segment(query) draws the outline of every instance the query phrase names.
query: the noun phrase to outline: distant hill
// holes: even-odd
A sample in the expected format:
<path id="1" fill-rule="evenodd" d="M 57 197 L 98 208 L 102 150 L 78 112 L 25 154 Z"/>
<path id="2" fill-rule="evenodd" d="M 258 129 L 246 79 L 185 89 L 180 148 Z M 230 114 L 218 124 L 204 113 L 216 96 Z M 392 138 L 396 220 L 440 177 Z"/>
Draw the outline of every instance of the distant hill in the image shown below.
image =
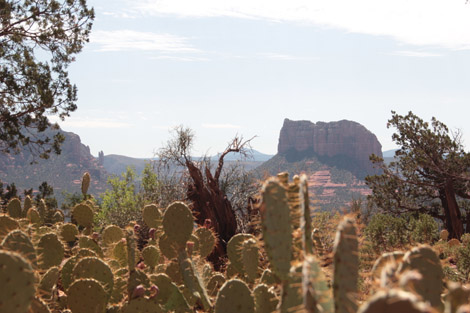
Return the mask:
<path id="1" fill-rule="evenodd" d="M 139 175 L 142 172 L 148 162 L 155 161 L 159 160 L 155 158 L 151 159 L 146 159 L 134 158 L 121 155 L 110 154 L 104 156 L 103 161 L 104 168 L 111 174 L 119 175 L 124 172 L 125 172 L 128 166 L 132 166 L 136 171 Z M 247 170 L 251 170 L 255 168 L 264 162 L 272 158 L 272 155 L 264 154 L 256 150 L 252 150 L 252 156 L 246 159 L 241 158 L 239 154 L 235 153 L 230 153 L 224 157 L 225 165 L 233 164 L 237 162 L 244 166 Z M 220 156 L 216 155 L 211 157 L 211 161 L 216 162 Z M 198 160 L 198 157 L 194 157 L 194 159 Z"/>
<path id="2" fill-rule="evenodd" d="M 0 180 L 4 183 L 14 183 L 21 190 L 33 188 L 35 191 L 41 183 L 45 181 L 54 187 L 54 193 L 56 197 L 60 202 L 62 198 L 62 191 L 72 192 L 81 192 L 81 178 L 84 172 L 89 172 L 92 178 L 89 193 L 96 195 L 105 191 L 108 173 L 95 157 L 91 155 L 89 147 L 82 144 L 79 136 L 70 132 L 60 131 L 65 136 L 65 140 L 62 146 L 62 153 L 59 155 L 52 154 L 48 160 L 38 159 L 36 164 L 30 164 L 33 159 L 27 150 L 24 150 L 18 154 L 0 154 Z"/>
<path id="3" fill-rule="evenodd" d="M 112 154 L 108 155 L 105 155 L 103 159 L 103 165 L 106 171 L 111 174 L 118 175 L 126 171 L 127 167 L 130 166 L 134 168 L 137 174 L 140 174 L 144 169 L 146 164 L 152 160 L 148 159 L 142 159 L 129 157 L 121 155 Z"/>

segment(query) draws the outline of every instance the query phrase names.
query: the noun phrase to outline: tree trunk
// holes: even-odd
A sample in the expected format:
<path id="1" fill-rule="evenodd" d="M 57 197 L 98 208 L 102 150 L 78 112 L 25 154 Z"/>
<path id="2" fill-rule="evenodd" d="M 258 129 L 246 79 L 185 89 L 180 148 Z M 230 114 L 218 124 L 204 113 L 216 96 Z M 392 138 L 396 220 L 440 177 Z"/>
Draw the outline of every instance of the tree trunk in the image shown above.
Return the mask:
<path id="1" fill-rule="evenodd" d="M 216 248 L 208 259 L 213 263 L 216 270 L 224 263 L 222 258 L 226 257 L 226 244 L 236 232 L 237 226 L 237 221 L 230 202 L 224 193 L 220 190 L 218 182 L 213 177 L 208 168 L 205 171 L 207 183 L 204 182 L 204 178 L 200 170 L 192 162 L 188 161 L 186 165 L 192 181 L 188 187 L 187 196 L 192 203 L 191 208 L 196 218 L 197 224 L 204 225 L 206 220 L 210 220 L 212 228 L 216 233 L 219 239 Z"/>
<path id="2" fill-rule="evenodd" d="M 452 181 L 448 180 L 446 183 L 445 187 L 440 189 L 439 192 L 441 201 L 444 208 L 446 223 L 446 227 L 449 232 L 449 238 L 453 238 L 460 239 L 463 233 L 463 226 L 461 213 L 456 198 L 456 196 Z"/>

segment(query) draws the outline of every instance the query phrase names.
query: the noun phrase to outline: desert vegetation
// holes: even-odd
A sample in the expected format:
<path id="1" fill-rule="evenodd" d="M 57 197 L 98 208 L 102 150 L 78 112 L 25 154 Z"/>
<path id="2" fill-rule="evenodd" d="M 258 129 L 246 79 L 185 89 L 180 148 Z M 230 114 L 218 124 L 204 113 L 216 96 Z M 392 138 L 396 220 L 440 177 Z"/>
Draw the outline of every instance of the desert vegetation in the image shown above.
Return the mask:
<path id="1" fill-rule="evenodd" d="M 1 292 L 0 310 L 4 312 L 187 312 L 195 311 L 236 312 L 394 312 L 399 308 L 408 312 L 455 312 L 468 301 L 469 290 L 463 285 L 468 281 L 470 255 L 468 234 L 460 240 L 450 238 L 446 230 L 440 231 L 437 221 L 427 214 L 411 214 L 399 217 L 383 214 L 369 215 L 357 201 L 347 214 L 319 212 L 312 209 L 306 177 L 295 176 L 290 182 L 287 172 L 265 180 L 260 191 L 256 214 L 251 217 L 250 232 L 234 234 L 227 243 L 223 261 L 209 257 L 216 252 L 217 242 L 221 240 L 210 218 L 200 226 L 189 202 L 174 201 L 165 208 L 153 203 L 143 206 L 135 220 L 122 227 L 104 222 L 99 218 L 100 209 L 87 193 L 91 178 L 87 172 L 82 179 L 82 200 L 71 209 L 72 222 L 66 223 L 62 211 L 48 207 L 43 199 L 36 203 L 28 195 L 22 203 L 17 197 L 10 200 L 0 218 L 1 261 L 0 275 L 5 292 Z"/>

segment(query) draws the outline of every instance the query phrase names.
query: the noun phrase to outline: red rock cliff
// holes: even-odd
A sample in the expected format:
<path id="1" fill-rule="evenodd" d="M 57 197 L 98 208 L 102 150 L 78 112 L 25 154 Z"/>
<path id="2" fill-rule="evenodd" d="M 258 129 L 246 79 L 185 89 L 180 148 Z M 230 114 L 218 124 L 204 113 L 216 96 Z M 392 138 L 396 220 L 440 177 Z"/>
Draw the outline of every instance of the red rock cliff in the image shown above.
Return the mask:
<path id="1" fill-rule="evenodd" d="M 368 130 L 362 125 L 356 122 L 345 120 L 327 123 L 323 122 L 313 123 L 309 121 L 293 121 L 285 118 L 280 134 L 278 146 L 278 154 L 297 153 L 312 153 L 317 156 L 324 157 L 346 157 L 362 168 L 366 172 L 371 173 L 375 172 L 369 159 L 371 153 L 382 157 L 381 145 L 374 134 Z"/>

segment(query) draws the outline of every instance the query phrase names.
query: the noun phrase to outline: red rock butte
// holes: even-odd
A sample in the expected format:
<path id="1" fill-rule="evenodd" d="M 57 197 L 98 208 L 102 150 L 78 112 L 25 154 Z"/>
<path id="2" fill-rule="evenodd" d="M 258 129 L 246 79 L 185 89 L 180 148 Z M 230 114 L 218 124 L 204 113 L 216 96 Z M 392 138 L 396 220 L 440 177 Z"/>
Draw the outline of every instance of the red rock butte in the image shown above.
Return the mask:
<path id="1" fill-rule="evenodd" d="M 376 136 L 362 125 L 354 121 L 344 120 L 333 122 L 320 122 L 314 123 L 305 120 L 295 121 L 285 119 L 280 134 L 278 146 L 278 154 L 284 155 L 289 153 L 312 154 L 316 156 L 332 158 L 337 157 L 344 157 L 352 161 L 364 171 L 371 174 L 375 171 L 369 159 L 370 154 L 375 154 L 382 157 L 382 147 Z"/>

